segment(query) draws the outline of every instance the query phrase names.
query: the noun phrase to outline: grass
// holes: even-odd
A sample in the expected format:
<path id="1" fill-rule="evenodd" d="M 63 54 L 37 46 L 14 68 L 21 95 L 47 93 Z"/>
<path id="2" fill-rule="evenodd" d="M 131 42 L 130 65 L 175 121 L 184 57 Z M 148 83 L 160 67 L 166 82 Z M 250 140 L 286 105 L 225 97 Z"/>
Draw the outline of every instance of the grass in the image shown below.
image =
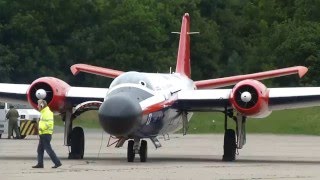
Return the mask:
<path id="1" fill-rule="evenodd" d="M 299 134 L 320 135 L 320 110 L 317 106 L 312 108 L 308 108 L 292 110 L 275 111 L 269 116 L 265 118 L 261 119 L 255 119 L 249 118 L 247 121 L 247 131 L 250 133 L 263 133 L 286 134 Z M 189 124 L 189 129 L 188 133 L 224 133 L 224 114 L 220 113 L 195 113 Z M 88 128 L 100 128 L 96 111 L 90 111 L 83 114 L 77 118 L 74 122 L 74 126 L 80 126 Z M 61 122 L 60 117 L 56 117 L 56 125 L 63 125 L 62 120 Z M 228 124 L 234 128 L 234 122 L 229 119 Z"/>
<path id="2" fill-rule="evenodd" d="M 320 115 L 318 106 L 313 108 L 308 108 L 292 110 L 275 111 L 269 116 L 265 118 L 261 119 L 257 119 L 249 118 L 247 121 L 247 132 L 252 133 L 263 133 L 286 134 L 301 134 L 320 135 Z M 189 133 L 220 133 L 224 132 L 224 114 L 220 113 L 196 113 L 193 117 L 189 125 Z M 234 124 L 231 120 L 227 122 L 234 127 L 235 122 Z"/>
<path id="3" fill-rule="evenodd" d="M 76 118 L 73 122 L 73 126 L 79 126 L 87 128 L 100 128 L 100 125 L 98 121 L 98 112 L 96 111 L 87 111 Z M 55 125 L 62 126 L 64 125 L 62 120 L 60 116 L 55 116 Z"/>

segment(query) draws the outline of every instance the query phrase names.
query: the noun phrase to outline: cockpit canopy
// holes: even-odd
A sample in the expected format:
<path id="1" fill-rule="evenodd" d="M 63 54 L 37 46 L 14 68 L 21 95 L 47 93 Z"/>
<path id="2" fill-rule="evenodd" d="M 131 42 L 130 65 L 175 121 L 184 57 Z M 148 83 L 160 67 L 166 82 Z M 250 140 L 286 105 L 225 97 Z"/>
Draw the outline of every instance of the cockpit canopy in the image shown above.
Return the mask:
<path id="1" fill-rule="evenodd" d="M 110 89 L 120 84 L 129 83 L 134 84 L 138 84 L 142 86 L 144 86 L 152 90 L 153 90 L 152 84 L 151 83 L 148 78 L 147 78 L 145 74 L 136 72 L 135 71 L 131 71 L 122 74 L 115 79 L 113 81 L 110 86 Z"/>

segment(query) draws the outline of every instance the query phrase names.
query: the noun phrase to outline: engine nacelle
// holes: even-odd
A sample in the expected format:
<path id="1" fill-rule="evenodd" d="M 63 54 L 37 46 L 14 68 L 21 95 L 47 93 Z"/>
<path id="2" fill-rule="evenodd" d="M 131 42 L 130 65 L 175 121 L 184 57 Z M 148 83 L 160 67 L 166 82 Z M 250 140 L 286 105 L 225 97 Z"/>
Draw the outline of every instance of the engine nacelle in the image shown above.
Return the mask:
<path id="1" fill-rule="evenodd" d="M 230 97 L 230 101 L 234 109 L 238 112 L 245 116 L 250 117 L 260 118 L 268 116 L 271 112 L 268 108 L 269 92 L 266 86 L 260 82 L 256 80 L 244 80 L 236 84 L 232 90 Z"/>
<path id="2" fill-rule="evenodd" d="M 67 83 L 59 79 L 52 77 L 42 77 L 32 82 L 27 92 L 27 95 L 28 101 L 33 107 L 37 109 L 37 105 L 38 97 L 42 97 L 38 95 L 40 94 L 35 94 L 39 92 L 38 90 L 44 90 L 45 92 L 44 100 L 46 100 L 51 110 L 55 112 L 63 112 L 66 107 L 66 103 L 65 96 L 68 91 L 70 87 Z"/>

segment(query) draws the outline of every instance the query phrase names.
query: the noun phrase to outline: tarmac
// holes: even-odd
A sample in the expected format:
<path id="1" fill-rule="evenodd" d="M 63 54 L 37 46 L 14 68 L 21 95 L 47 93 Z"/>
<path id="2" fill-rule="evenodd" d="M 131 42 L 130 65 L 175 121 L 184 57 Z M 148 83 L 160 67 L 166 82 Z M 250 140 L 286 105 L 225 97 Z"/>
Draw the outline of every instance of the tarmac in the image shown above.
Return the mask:
<path id="1" fill-rule="evenodd" d="M 320 136 L 265 135 L 255 134 L 247 134 L 247 144 L 240 150 L 236 161 L 232 162 L 225 162 L 221 161 L 223 153 L 223 134 L 189 135 L 184 136 L 177 134 L 170 135 L 170 140 L 166 140 L 166 138 L 158 137 L 163 147 L 156 149 L 148 139 L 148 161 L 145 163 L 141 163 L 137 155 L 134 163 L 128 163 L 126 157 L 126 143 L 123 148 L 106 147 L 109 136 L 100 130 L 85 130 L 85 157 L 81 160 L 71 160 L 67 159 L 68 153 L 68 148 L 63 145 L 63 133 L 58 131 L 54 135 L 52 141 L 53 148 L 60 159 L 63 165 L 57 169 L 52 169 L 53 164 L 45 152 L 45 167 L 42 169 L 34 169 L 30 167 L 36 164 L 36 152 L 38 141 L 38 136 L 27 136 L 24 140 L 4 139 L 0 139 L 0 180 L 33 179 L 31 180 L 68 179 L 89 179 L 93 180 L 98 179 L 234 179 L 238 180 L 245 179 L 320 179 Z M 7 137 L 4 134 L 2 138 Z"/>

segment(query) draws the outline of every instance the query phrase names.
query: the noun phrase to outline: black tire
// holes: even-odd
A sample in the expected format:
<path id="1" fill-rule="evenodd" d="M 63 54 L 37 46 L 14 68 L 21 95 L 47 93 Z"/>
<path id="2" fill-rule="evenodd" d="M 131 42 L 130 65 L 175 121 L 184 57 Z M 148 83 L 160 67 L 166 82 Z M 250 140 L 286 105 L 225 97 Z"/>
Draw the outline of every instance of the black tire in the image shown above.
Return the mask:
<path id="1" fill-rule="evenodd" d="M 228 129 L 225 131 L 224 140 L 224 150 L 223 161 L 234 161 L 236 156 L 236 140 L 235 131 L 232 129 Z"/>
<path id="2" fill-rule="evenodd" d="M 85 144 L 84 133 L 83 128 L 79 127 L 74 127 L 71 134 L 71 153 L 69 155 L 69 159 L 83 159 L 84 155 L 84 150 Z"/>
<path id="3" fill-rule="evenodd" d="M 135 153 L 133 148 L 134 144 L 134 141 L 133 140 L 129 140 L 128 142 L 127 153 L 127 161 L 129 162 L 133 162 L 135 157 Z"/>
<path id="4" fill-rule="evenodd" d="M 143 140 L 142 139 L 139 153 L 140 157 L 140 161 L 142 162 L 146 162 L 147 160 L 147 154 L 148 150 L 147 145 L 147 141 L 145 140 Z"/>
<path id="5" fill-rule="evenodd" d="M 2 134 L 0 134 L 0 140 L 2 138 Z"/>

